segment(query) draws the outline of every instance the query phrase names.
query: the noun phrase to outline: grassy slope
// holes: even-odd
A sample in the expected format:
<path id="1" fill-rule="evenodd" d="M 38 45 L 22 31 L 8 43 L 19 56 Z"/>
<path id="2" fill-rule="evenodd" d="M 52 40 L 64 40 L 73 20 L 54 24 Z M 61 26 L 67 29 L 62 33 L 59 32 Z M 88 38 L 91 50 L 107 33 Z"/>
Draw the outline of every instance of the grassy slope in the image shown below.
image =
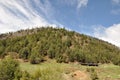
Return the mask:
<path id="1" fill-rule="evenodd" d="M 21 63 L 20 66 L 22 70 L 26 70 L 32 74 L 37 70 L 41 70 L 42 73 L 43 71 L 42 79 L 46 79 L 47 80 L 47 77 L 51 77 L 52 80 L 63 80 L 61 76 L 62 76 L 63 73 L 67 73 L 77 70 L 86 71 L 87 68 L 92 68 L 87 66 L 82 66 L 78 64 L 72 63 L 68 64 L 62 63 L 57 63 L 54 61 L 50 61 L 48 62 L 43 63 L 36 65 L 32 65 L 28 63 Z M 119 78 L 120 80 L 120 66 L 116 66 L 112 64 L 103 64 L 98 67 L 93 67 L 97 72 L 98 76 L 100 79 L 101 80 L 107 79 L 112 80 L 118 79 Z"/>
<path id="2" fill-rule="evenodd" d="M 69 67 L 69 65 L 62 63 L 63 64 L 55 63 L 53 60 L 52 62 L 50 61 L 48 62 L 47 62 L 39 64 L 33 65 L 29 63 L 21 63 L 20 66 L 22 70 L 26 70 L 27 71 L 31 74 L 32 74 L 32 75 L 36 73 L 34 72 L 40 71 L 41 73 L 40 72 L 41 78 L 41 80 L 64 80 L 62 77 L 62 73 L 64 72 L 66 67 Z"/>
<path id="3" fill-rule="evenodd" d="M 120 66 L 116 66 L 112 64 L 105 64 L 101 65 L 101 66 L 97 68 L 98 74 L 99 72 L 99 77 L 102 78 L 108 77 L 114 79 L 115 79 L 119 78 L 120 80 Z"/>

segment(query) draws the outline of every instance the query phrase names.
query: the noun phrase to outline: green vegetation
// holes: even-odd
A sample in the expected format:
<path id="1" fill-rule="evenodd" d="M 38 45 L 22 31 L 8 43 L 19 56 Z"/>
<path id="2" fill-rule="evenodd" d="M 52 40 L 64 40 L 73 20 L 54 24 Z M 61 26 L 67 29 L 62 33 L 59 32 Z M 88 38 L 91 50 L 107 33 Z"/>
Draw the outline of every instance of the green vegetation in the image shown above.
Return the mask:
<path id="1" fill-rule="evenodd" d="M 53 79 L 57 80 L 63 80 L 61 76 L 63 76 L 63 74 L 68 74 L 68 75 L 73 72 L 78 70 L 82 71 L 86 71 L 89 72 L 87 73 L 91 75 L 91 79 L 90 80 L 93 78 L 95 78 L 97 80 L 97 78 L 99 78 L 98 80 L 106 80 L 104 79 L 113 80 L 120 79 L 120 66 L 118 66 L 111 64 L 103 64 L 97 67 L 81 66 L 80 64 L 70 63 L 69 64 L 63 63 L 56 63 L 56 62 L 52 60 L 53 61 L 49 61 L 39 64 L 35 64 L 33 65 L 27 62 L 28 63 L 20 63 L 20 67 L 21 69 L 26 71 L 29 72 L 29 73 L 37 76 L 37 74 L 42 74 L 41 78 L 43 79 L 44 80 L 43 78 L 47 77 L 45 78 L 48 78 L 45 80 L 51 80 L 51 78 L 49 77 L 55 77 Z M 88 69 L 90 71 L 87 71 Z M 59 77 L 61 77 L 61 78 L 59 79 Z M 91 72 L 93 71 L 94 73 Z M 56 77 L 53 76 L 58 76 Z M 43 71 L 43 75 L 42 73 Z"/>
<path id="2" fill-rule="evenodd" d="M 5 59 L 1 61 L 0 66 L 0 80 L 13 80 L 15 77 L 15 72 L 19 70 L 19 66 L 18 62 L 13 60 L 12 58 L 8 57 L 9 58 L 5 58 Z"/>
<path id="3" fill-rule="evenodd" d="M 30 74 L 26 71 L 23 71 L 20 69 L 19 62 L 13 59 L 9 56 L 6 57 L 6 58 L 1 61 L 0 66 L 0 80 L 34 80 Z"/>
<path id="4" fill-rule="evenodd" d="M 56 59 L 57 62 L 66 62 L 64 63 L 72 62 L 76 61 L 86 63 L 84 62 L 106 63 L 111 63 L 111 62 L 117 65 L 120 65 L 120 49 L 115 46 L 110 44 L 110 43 L 105 42 L 92 37 L 87 36 L 82 34 L 77 33 L 73 31 L 68 31 L 63 28 L 56 28 L 48 27 L 46 28 L 39 28 L 28 30 L 22 30 L 14 33 L 2 34 L 0 36 L 1 40 L 0 41 L 0 57 L 3 58 L 9 53 L 13 53 L 13 52 L 18 54 L 17 57 L 19 54 L 19 58 L 21 58 L 25 60 L 30 60 L 31 63 L 34 64 L 40 63 L 46 60 L 46 57 L 53 59 Z"/>
<path id="5" fill-rule="evenodd" d="M 48 27 L 46 28 L 38 28 L 27 30 L 23 30 L 13 33 L 1 34 L 0 37 L 0 60 L 1 58 L 0 65 L 0 80 L 74 80 L 80 80 L 75 78 L 77 78 L 81 75 L 83 70 L 84 77 L 89 77 L 85 79 L 100 80 L 111 80 L 120 79 L 120 66 L 117 65 L 120 65 L 120 49 L 117 47 L 109 43 L 92 37 L 77 33 L 73 31 L 68 31 L 63 28 L 56 28 Z M 103 63 L 97 67 L 83 66 L 80 65 L 80 63 Z M 23 62 L 19 60 L 23 60 L 25 62 Z M 19 64 L 18 60 L 19 61 L 21 62 Z"/>
<path id="6" fill-rule="evenodd" d="M 94 80 L 99 80 L 97 73 L 94 68 L 87 68 L 87 72 L 91 73 L 90 74 L 91 79 Z"/>
<path id="7" fill-rule="evenodd" d="M 119 69 L 120 71 L 120 66 L 118 66 L 111 64 L 103 64 L 97 67 L 81 66 L 80 64 L 72 63 L 67 64 L 65 63 L 58 63 L 54 60 L 50 60 L 42 63 L 40 64 L 33 64 L 35 65 L 28 63 L 30 62 L 22 62 L 18 63 L 17 61 L 12 59 L 13 58 L 8 57 L 4 59 L 0 62 L 0 80 L 52 80 L 50 79 L 55 80 L 74 80 L 72 79 L 76 80 L 80 80 L 78 79 L 72 78 L 71 72 L 72 73 L 77 71 L 81 71 L 85 72 L 86 70 L 86 77 L 90 78 L 89 77 L 90 74 L 90 76 L 91 79 L 88 80 L 114 80 L 118 79 L 119 80 L 120 78 L 120 73 Z M 88 73 L 89 75 L 87 75 L 87 71 Z M 68 78 L 66 78 L 67 75 Z M 64 76 L 65 74 L 66 76 Z"/>

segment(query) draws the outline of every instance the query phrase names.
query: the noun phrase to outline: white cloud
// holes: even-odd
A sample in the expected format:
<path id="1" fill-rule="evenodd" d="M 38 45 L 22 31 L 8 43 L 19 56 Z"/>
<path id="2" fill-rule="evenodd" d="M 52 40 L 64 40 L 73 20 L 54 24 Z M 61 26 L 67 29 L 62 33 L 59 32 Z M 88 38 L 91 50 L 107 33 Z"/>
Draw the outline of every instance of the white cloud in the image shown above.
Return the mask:
<path id="1" fill-rule="evenodd" d="M 94 33 L 95 37 L 96 37 L 103 40 L 107 41 L 119 47 L 120 47 L 120 24 L 115 24 L 111 26 L 107 28 L 106 28 L 102 26 L 103 27 L 99 26 L 100 27 L 96 28 Z"/>
<path id="2" fill-rule="evenodd" d="M 58 24 L 53 24 L 49 22 L 48 23 L 48 18 L 53 17 L 51 16 L 55 13 L 54 12 L 53 8 L 50 2 L 48 1 L 50 0 L 46 0 L 43 4 L 40 0 L 34 0 L 31 4 L 31 1 L 29 0 L 0 0 L 0 33 L 3 33 L 11 31 L 15 31 L 19 29 L 23 29 L 35 27 L 40 26 L 44 26 L 51 25 L 55 26 Z"/>
<path id="3" fill-rule="evenodd" d="M 87 6 L 88 2 L 88 0 L 77 0 L 78 4 L 77 6 L 78 10 L 79 8 Z"/>

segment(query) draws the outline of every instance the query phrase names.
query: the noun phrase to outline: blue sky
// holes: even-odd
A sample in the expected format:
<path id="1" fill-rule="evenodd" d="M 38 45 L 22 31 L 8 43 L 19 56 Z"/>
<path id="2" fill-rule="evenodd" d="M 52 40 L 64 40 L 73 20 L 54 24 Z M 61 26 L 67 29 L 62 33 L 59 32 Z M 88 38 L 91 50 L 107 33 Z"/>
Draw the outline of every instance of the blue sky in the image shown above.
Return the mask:
<path id="1" fill-rule="evenodd" d="M 47 26 L 49 25 L 54 27 L 58 26 L 60 27 L 64 27 L 67 29 L 76 31 L 80 33 L 82 33 L 107 41 L 116 45 L 120 47 L 120 0 L 0 0 L 0 33 L 3 33 L 11 31 L 15 31 L 17 30 L 31 28 L 41 26 Z"/>

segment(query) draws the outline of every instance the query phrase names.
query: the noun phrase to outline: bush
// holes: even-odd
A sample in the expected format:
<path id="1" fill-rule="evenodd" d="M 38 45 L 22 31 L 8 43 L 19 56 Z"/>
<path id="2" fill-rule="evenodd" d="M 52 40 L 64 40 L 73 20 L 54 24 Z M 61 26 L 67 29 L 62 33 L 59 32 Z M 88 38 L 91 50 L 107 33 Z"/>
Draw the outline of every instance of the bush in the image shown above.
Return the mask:
<path id="1" fill-rule="evenodd" d="M 21 76 L 20 80 L 33 80 L 31 76 L 27 71 L 23 71 L 22 74 L 22 78 Z"/>
<path id="2" fill-rule="evenodd" d="M 9 57 L 6 58 L 1 61 L 0 68 L 0 80 L 13 80 L 15 77 L 15 73 L 19 68 L 19 63 L 11 58 Z"/>
<path id="3" fill-rule="evenodd" d="M 30 63 L 33 64 L 39 64 L 39 63 L 44 61 L 42 56 L 37 56 L 33 54 L 33 55 L 30 56 Z"/>
<path id="4" fill-rule="evenodd" d="M 20 79 L 22 76 L 22 71 L 18 70 L 16 70 L 14 76 L 15 74 L 15 76 L 14 80 L 20 80 Z"/>

